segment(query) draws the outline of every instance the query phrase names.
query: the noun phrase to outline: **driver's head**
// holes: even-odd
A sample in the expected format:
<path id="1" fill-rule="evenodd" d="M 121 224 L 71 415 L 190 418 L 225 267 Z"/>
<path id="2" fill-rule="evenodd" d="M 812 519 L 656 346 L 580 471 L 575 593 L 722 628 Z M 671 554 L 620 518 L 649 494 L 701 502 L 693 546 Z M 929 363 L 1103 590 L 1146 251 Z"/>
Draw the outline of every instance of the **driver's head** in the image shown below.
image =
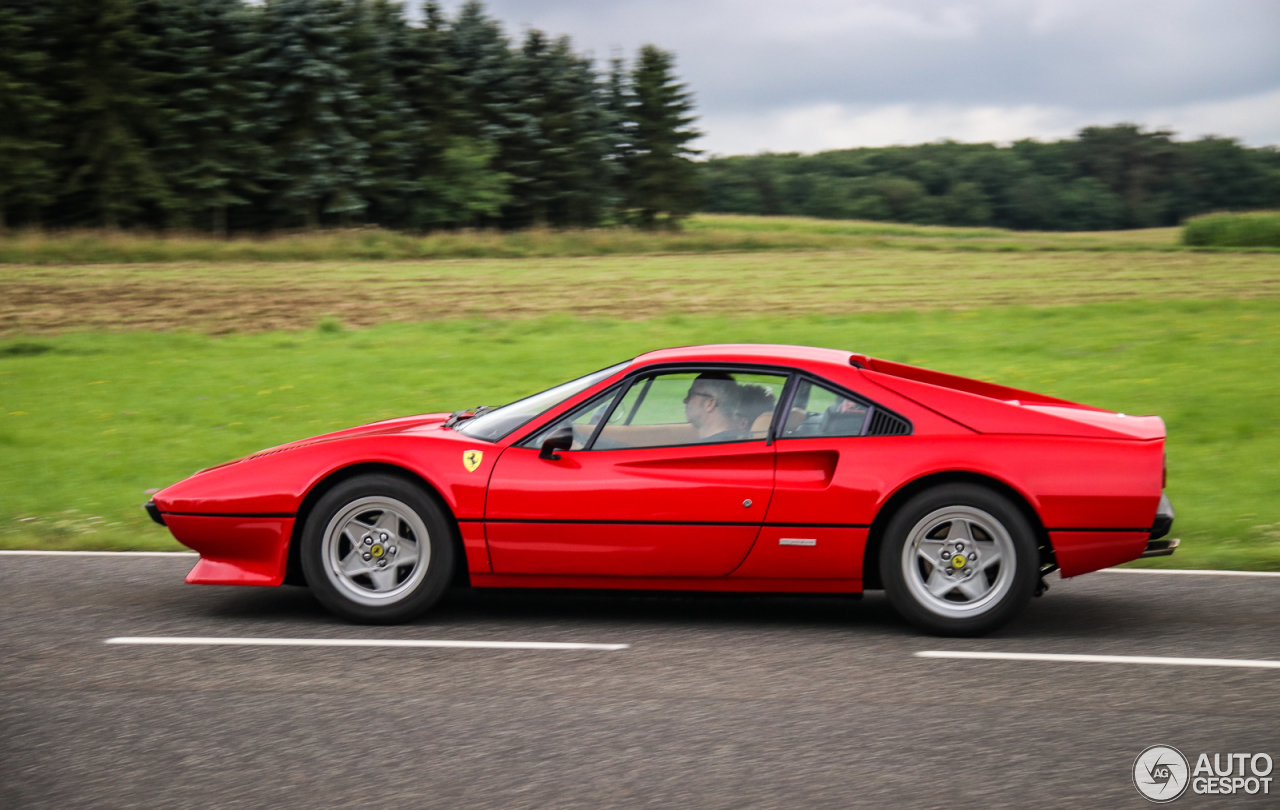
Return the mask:
<path id="1" fill-rule="evenodd" d="M 686 417 L 701 437 L 736 428 L 736 415 L 740 402 L 740 387 L 727 372 L 708 372 L 700 375 L 693 381 L 685 399 Z"/>

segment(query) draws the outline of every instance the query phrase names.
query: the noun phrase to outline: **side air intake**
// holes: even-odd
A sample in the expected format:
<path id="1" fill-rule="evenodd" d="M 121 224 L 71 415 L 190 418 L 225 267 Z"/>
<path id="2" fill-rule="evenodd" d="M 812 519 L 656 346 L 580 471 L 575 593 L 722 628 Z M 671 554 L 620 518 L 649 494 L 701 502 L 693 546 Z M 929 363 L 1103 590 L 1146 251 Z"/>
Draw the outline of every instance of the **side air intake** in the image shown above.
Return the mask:
<path id="1" fill-rule="evenodd" d="M 887 436 L 910 435 L 912 431 L 911 425 L 906 419 L 877 407 L 873 411 L 864 435 L 873 436 Z"/>

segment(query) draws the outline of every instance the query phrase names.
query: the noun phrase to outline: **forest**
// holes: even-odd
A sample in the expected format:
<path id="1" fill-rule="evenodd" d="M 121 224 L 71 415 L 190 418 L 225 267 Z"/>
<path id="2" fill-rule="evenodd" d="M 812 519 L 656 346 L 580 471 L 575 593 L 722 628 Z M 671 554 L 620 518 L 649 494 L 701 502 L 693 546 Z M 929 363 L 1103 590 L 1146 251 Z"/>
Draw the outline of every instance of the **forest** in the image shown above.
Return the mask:
<path id="1" fill-rule="evenodd" d="M 381 0 L 7 0 L 0 7 L 0 227 L 139 227 L 222 232 L 368 224 L 419 231 L 463 227 L 587 227 L 625 222 L 642 226 L 673 224 L 697 207 L 699 174 L 688 145 L 694 137 L 691 95 L 675 76 L 673 55 L 645 45 L 630 63 L 615 57 L 601 70 L 568 39 L 530 29 L 515 43 L 475 0 L 450 17 L 430 1 L 412 21 L 400 4 Z"/>
<path id="2" fill-rule="evenodd" d="M 950 142 L 792 154 L 699 158 L 693 93 L 677 76 L 674 54 L 647 44 L 630 59 L 601 60 L 576 50 L 568 37 L 530 29 L 514 40 L 477 0 L 448 15 L 430 0 L 411 19 L 401 4 L 385 0 L 6 0 L 0 7 L 0 229 L 122 228 L 222 234 L 373 225 L 412 233 L 465 228 L 675 227 L 692 212 L 776 215 L 1051 231 L 1085 231 L 1169 226 L 1206 212 L 1280 208 L 1280 150 L 1251 148 L 1223 136 L 1188 140 L 1127 124 L 1091 127 L 1056 143 L 1025 140 L 1007 146 Z"/>
<path id="3" fill-rule="evenodd" d="M 990 226 L 1024 230 L 1085 231 L 1175 226 L 1189 217 L 1208 212 L 1280 207 L 1280 151 L 1273 147 L 1249 148 L 1230 138 L 1208 137 L 1184 142 L 1167 131 L 1146 131 L 1132 124 L 1087 127 L 1074 138 L 1050 142 L 1024 140 L 1005 146 L 949 142 L 829 151 L 811 155 L 781 154 L 714 158 L 702 164 L 706 195 L 702 209 L 711 212 L 893 221 L 935 225 Z"/>

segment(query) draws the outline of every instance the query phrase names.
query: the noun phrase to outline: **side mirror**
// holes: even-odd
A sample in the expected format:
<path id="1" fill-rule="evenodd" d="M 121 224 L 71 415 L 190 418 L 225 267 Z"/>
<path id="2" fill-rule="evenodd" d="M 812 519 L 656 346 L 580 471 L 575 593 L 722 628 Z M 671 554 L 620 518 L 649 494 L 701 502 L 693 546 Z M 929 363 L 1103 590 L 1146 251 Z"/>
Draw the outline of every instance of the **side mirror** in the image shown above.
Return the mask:
<path id="1" fill-rule="evenodd" d="M 539 459 L 559 460 L 561 456 L 554 451 L 558 450 L 567 450 L 571 449 L 574 439 L 573 429 L 572 425 L 566 425 L 552 432 L 543 442 L 539 455 Z"/>

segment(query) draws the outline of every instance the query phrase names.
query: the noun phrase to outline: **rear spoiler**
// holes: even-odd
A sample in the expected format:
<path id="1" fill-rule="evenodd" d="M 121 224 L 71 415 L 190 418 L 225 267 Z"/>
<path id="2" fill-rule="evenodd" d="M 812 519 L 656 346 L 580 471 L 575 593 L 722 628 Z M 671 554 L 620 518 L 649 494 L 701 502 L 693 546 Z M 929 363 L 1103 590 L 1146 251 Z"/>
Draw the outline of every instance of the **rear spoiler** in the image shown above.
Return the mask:
<path id="1" fill-rule="evenodd" d="M 852 353 L 849 361 L 852 366 L 883 374 L 959 391 L 1009 403 L 1039 405 L 1049 405 L 1095 411 L 1110 412 L 1103 409 L 1037 393 L 900 363 L 874 358 L 861 354 Z"/>

